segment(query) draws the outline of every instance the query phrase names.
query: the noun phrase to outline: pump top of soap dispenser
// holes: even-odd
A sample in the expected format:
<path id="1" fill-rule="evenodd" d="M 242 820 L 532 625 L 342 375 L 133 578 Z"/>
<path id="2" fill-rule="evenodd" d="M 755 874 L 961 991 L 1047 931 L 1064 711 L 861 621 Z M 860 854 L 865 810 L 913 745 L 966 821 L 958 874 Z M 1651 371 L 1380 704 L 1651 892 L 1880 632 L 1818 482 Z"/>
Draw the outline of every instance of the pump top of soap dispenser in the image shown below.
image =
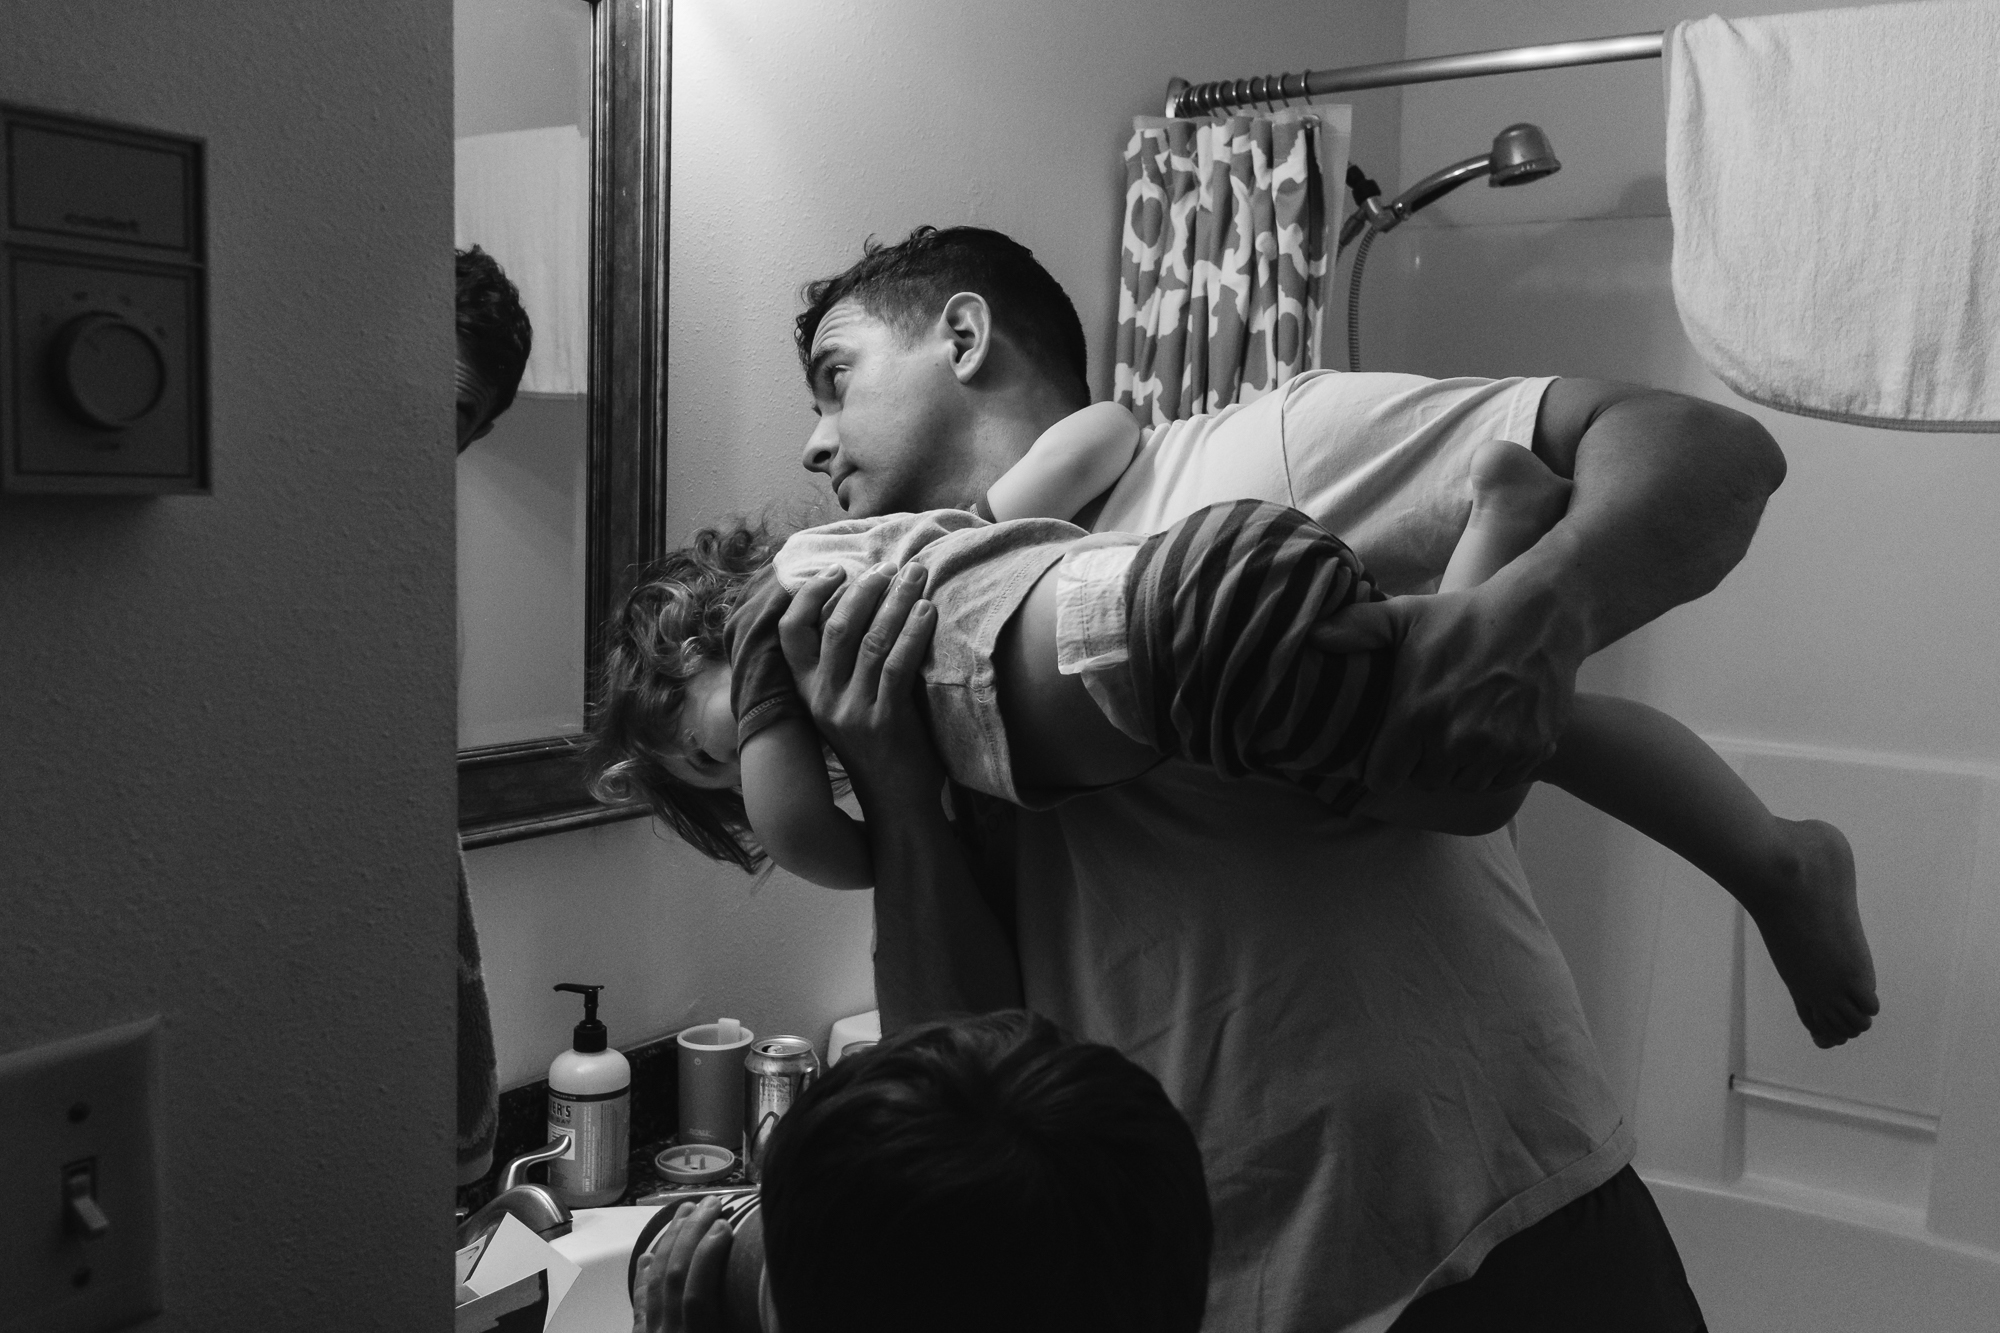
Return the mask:
<path id="1" fill-rule="evenodd" d="M 603 989 L 603 985 L 587 985 L 572 983 L 562 983 L 554 986 L 553 991 L 575 993 L 584 996 L 585 1016 L 573 1029 L 573 1050 L 587 1054 L 605 1051 L 608 1044 L 608 1029 L 597 1017 L 598 992 Z"/>

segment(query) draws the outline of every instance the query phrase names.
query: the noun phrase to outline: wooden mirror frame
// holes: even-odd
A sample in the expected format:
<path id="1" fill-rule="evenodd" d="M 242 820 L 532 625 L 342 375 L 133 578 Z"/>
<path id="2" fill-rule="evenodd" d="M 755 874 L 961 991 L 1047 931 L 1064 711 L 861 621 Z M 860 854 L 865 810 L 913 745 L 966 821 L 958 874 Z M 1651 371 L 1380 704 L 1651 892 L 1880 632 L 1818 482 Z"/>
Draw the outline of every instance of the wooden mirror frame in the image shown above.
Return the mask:
<path id="1" fill-rule="evenodd" d="M 586 513 L 586 596 L 585 714 L 594 706 L 602 656 L 601 628 L 626 590 L 631 571 L 664 553 L 666 334 L 671 58 L 671 0 L 590 0 L 594 14 L 589 383 L 590 426 Z M 581 741 L 575 736 L 556 736 L 458 751 L 459 826 L 463 847 L 475 848 L 643 815 L 643 805 L 603 806 L 585 791 Z"/>

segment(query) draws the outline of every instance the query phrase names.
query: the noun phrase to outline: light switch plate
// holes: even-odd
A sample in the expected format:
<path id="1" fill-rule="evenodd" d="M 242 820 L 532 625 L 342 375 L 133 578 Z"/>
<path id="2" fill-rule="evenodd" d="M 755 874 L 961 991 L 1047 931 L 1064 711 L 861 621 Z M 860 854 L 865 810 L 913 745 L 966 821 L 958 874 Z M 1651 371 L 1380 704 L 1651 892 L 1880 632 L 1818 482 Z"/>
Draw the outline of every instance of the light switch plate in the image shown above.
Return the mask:
<path id="1" fill-rule="evenodd" d="M 154 1114 L 158 1076 L 159 1020 L 154 1018 L 0 1057 L 0 1265 L 0 1333 L 108 1333 L 161 1311 L 159 1192 Z M 66 1180 L 82 1162 L 90 1165 L 97 1204 L 110 1228 L 95 1239 L 67 1219 Z"/>

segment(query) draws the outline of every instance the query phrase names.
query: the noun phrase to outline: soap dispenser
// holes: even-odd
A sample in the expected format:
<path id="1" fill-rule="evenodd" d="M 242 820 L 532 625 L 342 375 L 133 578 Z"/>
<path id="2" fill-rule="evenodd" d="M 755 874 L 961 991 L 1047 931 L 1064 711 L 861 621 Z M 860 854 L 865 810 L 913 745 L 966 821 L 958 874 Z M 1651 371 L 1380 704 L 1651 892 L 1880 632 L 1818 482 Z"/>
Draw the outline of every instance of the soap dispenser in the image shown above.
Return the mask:
<path id="1" fill-rule="evenodd" d="M 550 1065 L 548 1077 L 548 1131 L 550 1142 L 566 1133 L 572 1138 L 567 1152 L 550 1162 L 549 1187 L 570 1207 L 596 1207 L 614 1203 L 626 1190 L 629 1150 L 630 1066 L 624 1054 L 608 1047 L 608 1031 L 597 1015 L 599 985 L 561 983 L 552 989 L 584 996 L 584 1019 L 574 1026 L 572 1049 L 561 1052 Z"/>

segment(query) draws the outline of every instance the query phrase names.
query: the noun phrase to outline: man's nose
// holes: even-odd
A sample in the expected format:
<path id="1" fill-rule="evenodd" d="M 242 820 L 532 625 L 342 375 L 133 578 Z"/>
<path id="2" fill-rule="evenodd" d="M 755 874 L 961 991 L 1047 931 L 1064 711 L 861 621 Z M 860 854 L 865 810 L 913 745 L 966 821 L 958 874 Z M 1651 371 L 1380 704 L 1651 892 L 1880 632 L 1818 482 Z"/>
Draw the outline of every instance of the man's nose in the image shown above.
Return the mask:
<path id="1" fill-rule="evenodd" d="M 807 439 L 801 462 L 806 470 L 830 475 L 837 450 L 837 434 L 832 420 L 822 417 Z"/>

